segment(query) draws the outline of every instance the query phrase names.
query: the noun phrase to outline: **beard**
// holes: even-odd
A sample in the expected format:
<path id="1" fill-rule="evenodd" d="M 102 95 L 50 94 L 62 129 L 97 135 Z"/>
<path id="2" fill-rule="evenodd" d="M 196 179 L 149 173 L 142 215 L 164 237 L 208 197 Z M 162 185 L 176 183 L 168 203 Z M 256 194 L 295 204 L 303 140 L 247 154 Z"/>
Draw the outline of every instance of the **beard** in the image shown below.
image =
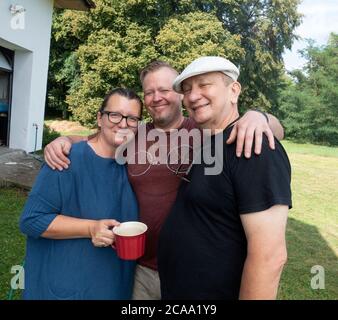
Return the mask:
<path id="1" fill-rule="evenodd" d="M 165 113 L 151 115 L 152 119 L 152 122 L 157 126 L 161 128 L 162 127 L 166 127 L 170 125 L 171 123 L 175 121 L 175 119 L 179 117 L 181 113 L 181 109 L 176 110 L 178 111 L 172 112 L 163 112 Z"/>

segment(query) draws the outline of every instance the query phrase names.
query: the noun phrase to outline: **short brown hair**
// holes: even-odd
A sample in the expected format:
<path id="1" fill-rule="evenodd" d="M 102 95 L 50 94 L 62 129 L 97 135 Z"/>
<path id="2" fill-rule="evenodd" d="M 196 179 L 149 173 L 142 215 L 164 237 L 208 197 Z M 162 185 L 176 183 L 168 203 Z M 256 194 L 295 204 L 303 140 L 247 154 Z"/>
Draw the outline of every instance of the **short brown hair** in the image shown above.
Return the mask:
<path id="1" fill-rule="evenodd" d="M 144 67 L 140 72 L 140 81 L 142 85 L 144 80 L 144 79 L 148 73 L 154 72 L 162 68 L 167 68 L 171 70 L 178 75 L 178 71 L 168 63 L 164 61 L 160 60 L 154 60 Z"/>

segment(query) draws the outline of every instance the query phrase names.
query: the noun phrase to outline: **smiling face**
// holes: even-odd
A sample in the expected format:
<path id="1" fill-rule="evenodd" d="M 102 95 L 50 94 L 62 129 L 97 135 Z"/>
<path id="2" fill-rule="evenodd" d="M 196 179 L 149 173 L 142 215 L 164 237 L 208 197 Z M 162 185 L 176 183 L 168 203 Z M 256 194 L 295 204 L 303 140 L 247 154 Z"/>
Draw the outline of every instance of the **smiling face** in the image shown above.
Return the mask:
<path id="1" fill-rule="evenodd" d="M 160 69 L 147 73 L 142 83 L 144 95 L 144 102 L 147 110 L 151 116 L 156 127 L 164 128 L 168 127 L 178 119 L 181 117 L 181 108 L 182 96 L 174 91 L 172 87 L 173 82 L 177 75 L 174 71 L 166 67 L 159 68 Z"/>
<path id="2" fill-rule="evenodd" d="M 105 145 L 108 145 L 114 148 L 116 148 L 134 136 L 137 130 L 137 127 L 135 128 L 128 126 L 125 118 L 122 119 L 120 123 L 116 124 L 112 123 L 109 119 L 108 114 L 102 114 L 99 112 L 97 117 L 98 125 L 100 128 L 99 136 L 101 141 L 104 141 Z M 118 94 L 113 94 L 115 95 L 110 96 L 103 111 L 120 113 L 121 115 L 139 118 L 141 117 L 141 107 L 140 102 L 135 99 L 129 99 L 125 97 Z"/>
<path id="3" fill-rule="evenodd" d="M 211 72 L 191 77 L 183 81 L 182 88 L 184 94 L 183 103 L 187 109 L 191 117 L 195 120 L 199 127 L 211 129 L 223 129 L 238 115 L 237 102 L 241 87 L 239 83 L 231 80 L 222 73 L 220 72 Z"/>

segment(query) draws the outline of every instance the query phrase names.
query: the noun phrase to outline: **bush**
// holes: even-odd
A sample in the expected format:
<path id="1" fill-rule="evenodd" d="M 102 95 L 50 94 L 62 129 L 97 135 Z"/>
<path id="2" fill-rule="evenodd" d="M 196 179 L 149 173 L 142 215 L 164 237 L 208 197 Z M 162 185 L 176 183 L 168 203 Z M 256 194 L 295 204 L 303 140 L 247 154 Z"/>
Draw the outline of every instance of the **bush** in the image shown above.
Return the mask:
<path id="1" fill-rule="evenodd" d="M 42 147 L 43 148 L 49 143 L 55 139 L 60 136 L 60 133 L 59 133 L 54 130 L 50 128 L 44 124 L 43 134 Z"/>

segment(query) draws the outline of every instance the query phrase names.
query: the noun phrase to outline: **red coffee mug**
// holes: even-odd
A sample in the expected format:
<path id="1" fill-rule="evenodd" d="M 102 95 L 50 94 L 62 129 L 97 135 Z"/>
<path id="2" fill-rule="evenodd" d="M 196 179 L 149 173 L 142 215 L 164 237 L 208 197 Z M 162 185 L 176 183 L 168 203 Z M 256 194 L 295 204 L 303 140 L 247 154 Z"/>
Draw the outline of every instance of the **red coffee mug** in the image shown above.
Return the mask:
<path id="1" fill-rule="evenodd" d="M 111 247 L 117 251 L 118 257 L 125 260 L 135 260 L 139 258 L 144 254 L 145 246 L 145 242 L 147 227 L 144 223 L 134 221 L 130 221 L 119 224 L 121 225 L 113 227 L 113 232 L 115 235 L 115 242 Z"/>

